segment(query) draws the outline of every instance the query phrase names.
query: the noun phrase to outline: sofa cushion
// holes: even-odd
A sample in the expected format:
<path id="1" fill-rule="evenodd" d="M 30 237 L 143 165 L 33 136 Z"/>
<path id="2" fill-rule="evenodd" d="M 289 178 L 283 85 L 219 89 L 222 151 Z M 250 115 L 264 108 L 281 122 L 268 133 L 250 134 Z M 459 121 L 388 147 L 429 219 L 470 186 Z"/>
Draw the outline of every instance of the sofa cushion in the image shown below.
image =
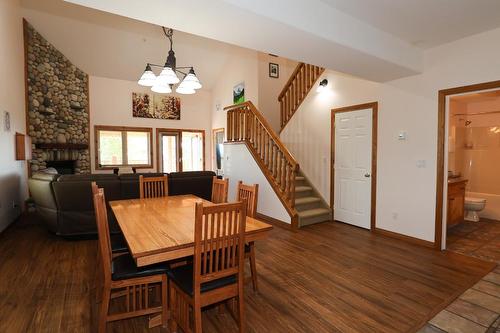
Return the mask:
<path id="1" fill-rule="evenodd" d="M 202 198 L 206 200 L 211 200 L 213 176 L 215 176 L 215 173 L 211 171 L 195 171 L 193 172 L 184 172 L 170 173 L 168 178 L 169 188 L 169 195 L 179 195 L 192 194 Z"/>
<path id="2" fill-rule="evenodd" d="M 86 181 L 88 182 L 102 180 L 118 180 L 118 176 L 113 174 L 70 174 L 66 175 L 61 175 L 57 180 L 58 182 L 79 181 L 79 182 Z"/>

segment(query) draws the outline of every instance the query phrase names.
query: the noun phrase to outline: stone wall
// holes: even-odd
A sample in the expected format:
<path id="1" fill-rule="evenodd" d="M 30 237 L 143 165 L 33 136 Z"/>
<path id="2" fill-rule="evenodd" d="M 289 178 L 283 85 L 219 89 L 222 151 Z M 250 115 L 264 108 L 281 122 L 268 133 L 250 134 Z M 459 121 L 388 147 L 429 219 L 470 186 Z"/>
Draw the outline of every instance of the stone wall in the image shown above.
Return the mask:
<path id="1" fill-rule="evenodd" d="M 31 164 L 31 170 L 36 171 L 46 167 L 47 161 L 56 160 L 75 160 L 75 173 L 90 173 L 89 138 L 88 75 L 76 67 L 60 52 L 39 34 L 30 24 L 25 23 L 25 35 L 27 51 L 27 60 L 28 113 L 27 118 L 28 131 L 34 146 Z M 73 144 L 87 145 L 85 150 Z"/>

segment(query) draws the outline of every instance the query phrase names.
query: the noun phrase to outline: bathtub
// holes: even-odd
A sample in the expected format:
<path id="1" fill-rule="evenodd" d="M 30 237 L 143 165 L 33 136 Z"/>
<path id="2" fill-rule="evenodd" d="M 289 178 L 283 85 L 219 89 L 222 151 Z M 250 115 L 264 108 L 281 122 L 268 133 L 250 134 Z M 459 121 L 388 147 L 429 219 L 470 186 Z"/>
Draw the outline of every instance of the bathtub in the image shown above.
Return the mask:
<path id="1" fill-rule="evenodd" d="M 494 194 L 483 193 L 475 192 L 466 192 L 466 197 L 470 197 L 486 199 L 486 205 L 483 211 L 479 212 L 479 216 L 486 218 L 500 221 L 500 195 Z"/>

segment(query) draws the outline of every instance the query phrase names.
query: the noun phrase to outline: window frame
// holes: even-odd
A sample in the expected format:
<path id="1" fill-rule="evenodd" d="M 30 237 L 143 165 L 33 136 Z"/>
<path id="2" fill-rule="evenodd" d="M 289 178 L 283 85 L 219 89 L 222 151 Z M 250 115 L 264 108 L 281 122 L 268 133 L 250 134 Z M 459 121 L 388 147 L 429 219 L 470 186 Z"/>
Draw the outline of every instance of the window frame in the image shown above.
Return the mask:
<path id="1" fill-rule="evenodd" d="M 206 150 L 205 129 L 190 129 L 168 128 L 156 128 L 156 134 L 157 146 L 156 144 L 157 170 L 159 172 L 163 172 L 161 169 L 163 168 L 161 158 L 162 158 L 161 145 L 161 133 L 174 133 L 178 134 L 179 139 L 178 144 L 178 155 L 179 160 L 177 161 L 178 165 L 178 172 L 183 172 L 182 163 L 183 158 L 182 151 L 182 132 L 190 132 L 201 133 L 202 137 L 202 160 L 203 168 L 202 172 L 206 170 L 206 155 L 205 157 Z"/>
<path id="2" fill-rule="evenodd" d="M 154 143 L 153 138 L 153 129 L 148 127 L 135 127 L 117 126 L 95 125 L 94 128 L 95 158 L 95 170 L 112 170 L 116 168 L 125 167 L 130 167 L 140 169 L 153 169 L 154 167 L 153 147 Z M 100 161 L 100 131 L 113 131 L 122 133 L 122 151 L 123 161 L 127 161 L 127 164 L 101 166 Z M 134 164 L 132 165 L 128 164 L 127 147 L 126 132 L 139 132 L 148 133 L 149 141 L 149 164 L 145 164 L 141 165 Z"/>

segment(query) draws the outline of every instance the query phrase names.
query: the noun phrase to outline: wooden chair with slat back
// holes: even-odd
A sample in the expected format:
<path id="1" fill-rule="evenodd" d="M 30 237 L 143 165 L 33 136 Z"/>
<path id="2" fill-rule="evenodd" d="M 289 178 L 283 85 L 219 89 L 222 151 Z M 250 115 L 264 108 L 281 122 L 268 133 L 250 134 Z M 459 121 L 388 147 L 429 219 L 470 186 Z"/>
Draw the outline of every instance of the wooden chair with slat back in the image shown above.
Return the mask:
<path id="1" fill-rule="evenodd" d="M 237 201 L 247 200 L 247 215 L 254 218 L 256 217 L 257 210 L 258 196 L 258 184 L 250 185 L 246 185 L 241 181 L 239 181 L 237 189 Z M 257 272 L 256 263 L 255 246 L 254 242 L 250 242 L 245 245 L 245 257 L 249 259 L 251 271 L 251 278 L 252 284 L 254 291 L 258 292 L 258 287 Z"/>
<path id="2" fill-rule="evenodd" d="M 216 203 L 227 203 L 228 199 L 229 179 L 218 179 L 215 175 L 213 179 L 211 202 Z"/>
<path id="3" fill-rule="evenodd" d="M 170 279 L 169 288 L 171 314 L 170 323 L 170 330 L 174 333 L 179 325 L 186 332 L 202 333 L 201 311 L 203 307 L 225 301 L 231 301 L 233 311 L 235 300 L 238 300 L 237 312 L 240 333 L 244 331 L 245 326 L 243 289 L 244 285 L 244 251 L 239 250 L 244 248 L 244 241 L 246 221 L 246 204 L 243 202 L 205 206 L 201 203 L 196 203 L 195 214 L 195 245 L 194 264 L 175 268 L 167 272 Z M 190 324 L 190 307 L 195 321 Z"/>
<path id="4" fill-rule="evenodd" d="M 140 180 L 140 199 L 147 198 L 152 198 L 163 197 L 168 196 L 168 176 L 152 177 L 145 177 L 141 174 L 139 178 Z"/>
<path id="5" fill-rule="evenodd" d="M 167 323 L 167 288 L 166 265 L 159 264 L 142 268 L 136 268 L 134 259 L 128 253 L 113 259 L 112 256 L 104 192 L 93 182 L 92 187 L 94 204 L 99 238 L 99 248 L 103 282 L 100 288 L 98 300 L 99 301 L 98 332 L 105 332 L 108 321 L 109 322 L 141 316 L 156 314 L 161 314 L 161 321 L 165 328 Z M 125 304 L 123 312 L 109 313 L 110 300 L 115 298 L 125 298 Z M 157 285 L 161 285 L 161 293 L 162 297 L 161 304 L 154 304 L 154 298 L 150 296 L 150 291 Z"/>

